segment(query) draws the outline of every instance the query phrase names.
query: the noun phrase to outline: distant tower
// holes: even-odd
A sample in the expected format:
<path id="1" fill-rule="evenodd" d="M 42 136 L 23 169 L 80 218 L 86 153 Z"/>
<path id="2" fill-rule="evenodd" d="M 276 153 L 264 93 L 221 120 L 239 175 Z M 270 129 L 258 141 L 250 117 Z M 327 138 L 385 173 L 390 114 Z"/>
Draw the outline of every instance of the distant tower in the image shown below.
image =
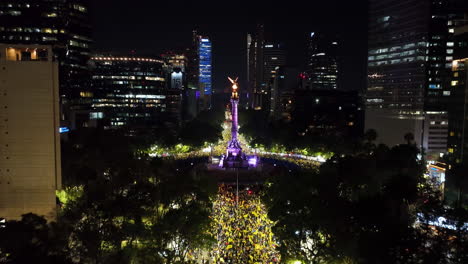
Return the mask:
<path id="1" fill-rule="evenodd" d="M 203 105 L 202 109 L 207 109 L 211 108 L 212 84 L 212 44 L 209 38 L 205 37 L 199 36 L 198 44 L 199 66 L 199 87 L 200 91 L 203 95 Z"/>
<path id="2" fill-rule="evenodd" d="M 309 40 L 308 52 L 309 50 L 308 64 L 309 89 L 320 90 L 332 90 L 337 89 L 338 69 L 337 55 L 338 43 L 336 39 L 321 33 L 311 32 Z"/>
<path id="3" fill-rule="evenodd" d="M 261 108 L 261 84 L 263 80 L 264 68 L 263 52 L 264 48 L 264 28 L 263 24 L 257 25 L 257 30 L 255 34 L 247 34 L 247 48 L 248 70 L 247 74 L 248 88 L 247 87 L 248 95 L 248 104 L 249 108 L 257 109 Z"/>

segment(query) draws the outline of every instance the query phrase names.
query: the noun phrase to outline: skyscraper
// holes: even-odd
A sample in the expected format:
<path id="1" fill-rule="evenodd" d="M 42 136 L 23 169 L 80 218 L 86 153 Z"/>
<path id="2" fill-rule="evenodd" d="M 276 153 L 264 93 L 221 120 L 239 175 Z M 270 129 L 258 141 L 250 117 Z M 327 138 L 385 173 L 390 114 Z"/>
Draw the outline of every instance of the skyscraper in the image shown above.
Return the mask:
<path id="1" fill-rule="evenodd" d="M 309 37 L 307 75 L 309 79 L 308 81 L 309 89 L 313 89 L 322 90 L 322 89 L 329 90 L 337 89 L 338 69 L 338 54 L 337 56 L 338 43 L 337 39 L 326 35 L 323 33 L 311 32 Z"/>
<path id="2" fill-rule="evenodd" d="M 247 79 L 248 85 L 247 90 L 248 108 L 259 110 L 264 109 L 270 109 L 271 91 L 276 74 L 277 68 L 286 65 L 286 52 L 282 43 L 266 42 L 264 38 L 264 28 L 262 24 L 258 24 L 256 34 L 247 34 Z"/>
<path id="3" fill-rule="evenodd" d="M 211 107 L 212 87 L 212 44 L 209 38 L 199 35 L 195 29 L 192 35 L 192 46 L 188 49 L 187 56 L 188 60 L 187 65 L 187 74 L 188 88 L 186 92 L 188 95 L 191 101 L 195 101 L 197 105 L 196 108 L 197 113 L 205 109 L 209 109 Z"/>
<path id="4" fill-rule="evenodd" d="M 59 71 L 61 103 L 61 119 L 69 119 L 70 109 L 77 108 L 72 105 L 80 105 L 80 93 L 87 89 L 89 84 L 89 72 L 86 66 L 90 56 L 90 47 L 92 40 L 89 11 L 89 2 L 85 0 L 45 0 L 23 1 L 6 0 L 0 2 L 0 38 L 0 42 L 12 44 L 30 44 L 53 45 L 54 55 L 59 60 Z"/>
<path id="5" fill-rule="evenodd" d="M 201 36 L 199 36 L 198 44 L 199 66 L 199 84 L 200 90 L 203 95 L 203 109 L 207 109 L 211 108 L 212 84 L 212 44 L 209 38 Z"/>
<path id="6" fill-rule="evenodd" d="M 247 79 L 248 85 L 247 90 L 248 108 L 257 109 L 261 109 L 262 95 L 262 85 L 264 78 L 264 47 L 265 43 L 264 36 L 264 28 L 263 24 L 258 24 L 255 34 L 247 34 L 247 68 L 248 70 L 247 75 Z"/>
<path id="7" fill-rule="evenodd" d="M 450 93 L 449 118 L 449 124 L 448 151 L 453 157 L 453 163 L 461 163 L 468 164 L 468 19 L 466 25 L 455 28 L 454 60 L 452 63 L 452 76 Z"/>
<path id="8" fill-rule="evenodd" d="M 447 0 L 440 1 L 420 0 L 401 1 L 391 0 L 370 0 L 370 8 L 368 65 L 368 84 L 366 96 L 366 129 L 373 128 L 377 130 L 379 142 L 391 145 L 403 143 L 403 136 L 407 133 L 413 133 L 417 144 L 425 149 L 427 153 L 437 154 L 446 152 L 447 142 L 447 129 L 448 119 L 447 114 L 448 78 L 453 58 L 453 34 L 452 21 L 460 16 L 460 10 L 454 6 L 457 1 Z"/>
<path id="9" fill-rule="evenodd" d="M 0 104 L 1 110 L 0 115 L 0 217 L 8 219 L 20 219 L 22 214 L 33 213 L 45 216 L 49 221 L 56 218 L 56 190 L 61 188 L 61 171 L 59 109 L 59 99 L 58 64 L 54 59 L 51 46 L 0 44 Z"/>
<path id="10" fill-rule="evenodd" d="M 300 79 L 298 77 L 299 73 L 299 69 L 293 67 L 283 66 L 277 66 L 275 69 L 275 73 L 270 90 L 270 117 L 276 119 L 289 116 L 285 112 L 286 107 L 284 106 L 288 104 L 288 99 L 292 93 L 297 87 L 299 85 Z"/>

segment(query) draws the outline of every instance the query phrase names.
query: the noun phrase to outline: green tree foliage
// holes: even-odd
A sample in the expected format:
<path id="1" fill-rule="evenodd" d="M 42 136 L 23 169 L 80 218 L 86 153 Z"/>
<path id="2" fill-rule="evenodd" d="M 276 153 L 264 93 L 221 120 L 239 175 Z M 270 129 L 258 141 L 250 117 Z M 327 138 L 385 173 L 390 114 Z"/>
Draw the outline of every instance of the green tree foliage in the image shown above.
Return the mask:
<path id="1" fill-rule="evenodd" d="M 0 263 L 55 263 L 59 264 L 72 263 L 67 257 L 68 253 L 66 247 L 66 236 L 64 230 L 56 224 L 48 225 L 44 218 L 33 214 L 25 214 L 20 221 L 8 221 L 4 228 L 0 228 Z"/>
<path id="2" fill-rule="evenodd" d="M 219 110 L 208 110 L 200 113 L 195 119 L 190 121 L 183 125 L 182 129 L 180 131 L 179 136 L 182 144 L 190 146 L 194 148 L 199 148 L 205 145 L 205 143 L 216 143 L 222 139 L 222 129 L 221 125 L 224 120 L 224 115 L 223 111 Z"/>
<path id="3" fill-rule="evenodd" d="M 126 159 L 122 157 L 118 164 L 114 164 L 85 183 L 82 196 L 64 209 L 59 220 L 71 227 L 70 234 L 71 251 L 74 258 L 84 263 L 178 263 L 185 260 L 190 250 L 197 249 L 209 242 L 209 237 L 206 230 L 209 226 L 209 215 L 211 211 L 211 198 L 216 192 L 216 188 L 208 188 L 216 184 L 199 171 L 190 166 L 186 168 L 165 163 L 161 161 L 132 158 Z"/>
<path id="4" fill-rule="evenodd" d="M 463 244 L 466 239 L 466 232 L 457 235 L 447 231 L 446 237 L 437 236 L 435 231 L 425 224 L 415 225 L 417 213 L 424 213 L 427 217 L 446 214 L 438 195 L 433 193 L 422 176 L 424 171 L 423 162 L 417 159 L 418 150 L 412 145 L 401 145 L 390 149 L 383 145 L 379 145 L 370 152 L 352 156 L 334 157 L 321 166 L 318 172 L 310 171 L 292 172 L 286 171 L 279 174 L 268 183 L 264 197 L 271 220 L 277 221 L 273 230 L 281 243 L 280 251 L 283 259 L 297 259 L 310 263 L 446 263 L 450 253 L 454 256 L 463 252 L 462 247 L 453 247 L 456 243 Z M 437 262 L 420 262 L 429 259 Z M 456 242 L 448 244 L 449 238 Z M 437 207 L 440 211 L 434 212 Z"/>
<path id="5" fill-rule="evenodd" d="M 306 149 L 311 153 L 328 153 L 332 152 L 337 153 L 351 153 L 356 151 L 359 146 L 356 142 L 342 136 L 331 129 L 319 128 L 321 129 L 312 129 L 307 127 L 299 120 L 288 121 L 282 120 L 269 120 L 268 113 L 263 111 L 248 110 L 239 112 L 240 131 L 239 132 L 245 136 L 249 143 L 253 146 L 257 145 L 265 147 L 267 149 L 272 149 L 276 146 L 282 146 L 288 151 L 292 151 L 298 149 Z"/>
<path id="6" fill-rule="evenodd" d="M 82 186 L 80 196 L 73 187 L 63 190 L 71 194 L 61 194 L 62 198 L 71 197 L 62 208 L 56 223 L 47 224 L 44 218 L 34 215 L 25 215 L 22 221 L 7 223 L 5 228 L 0 228 L 0 261 L 8 263 L 191 263 L 190 256 L 198 250 L 210 247 L 214 241 L 209 233 L 212 203 L 217 191 L 216 181 L 205 175 L 203 171 L 190 165 L 185 166 L 161 160 L 129 159 L 125 161 L 122 156 L 119 165 L 111 166 L 101 174 L 95 172 L 96 177 L 88 179 Z"/>
<path id="7" fill-rule="evenodd" d="M 0 262 L 15 263 L 190 263 L 190 257 L 205 247 L 210 247 L 214 241 L 208 231 L 211 224 L 210 218 L 212 203 L 217 191 L 215 179 L 206 175 L 203 169 L 193 166 L 190 162 L 153 159 L 137 154 L 139 148 L 145 147 L 148 141 L 127 137 L 115 131 L 105 131 L 85 130 L 80 133 L 72 133 L 68 141 L 63 145 L 64 153 L 63 171 L 65 187 L 57 193 L 61 209 L 56 223 L 47 224 L 43 218 L 33 215 L 26 215 L 20 222 L 8 222 L 5 228 L 0 228 Z M 30 256 L 20 253 L 31 252 Z"/>

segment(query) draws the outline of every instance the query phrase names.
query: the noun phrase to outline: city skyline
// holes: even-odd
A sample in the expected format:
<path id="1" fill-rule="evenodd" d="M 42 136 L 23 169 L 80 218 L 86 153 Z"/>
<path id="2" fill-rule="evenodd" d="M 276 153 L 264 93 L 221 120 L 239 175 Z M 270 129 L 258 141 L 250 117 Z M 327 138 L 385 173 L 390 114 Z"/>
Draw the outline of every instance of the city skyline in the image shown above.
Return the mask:
<path id="1" fill-rule="evenodd" d="M 0 263 L 100 264 L 104 263 L 229 264 L 308 264 L 312 263 L 357 264 L 468 264 L 468 0 L 448 0 L 268 1 L 245 1 L 53 0 L 1 0 L 0 9 Z"/>
<path id="2" fill-rule="evenodd" d="M 247 55 L 245 49 L 247 34 L 255 32 L 256 25 L 262 22 L 265 26 L 265 37 L 266 41 L 283 42 L 288 53 L 288 65 L 305 67 L 307 60 L 307 45 L 310 32 L 323 31 L 339 35 L 342 40 L 343 68 L 343 90 L 365 90 L 365 84 L 366 61 L 367 53 L 367 1 L 360 1 L 356 3 L 345 3 L 338 1 L 314 2 L 310 3 L 292 2 L 276 6 L 264 1 L 251 3 L 240 2 L 228 7 L 212 1 L 205 2 L 205 5 L 198 5 L 189 2 L 174 6 L 167 3 L 154 3 L 150 1 L 138 1 L 132 5 L 132 11 L 128 13 L 128 1 L 104 1 L 93 1 L 94 46 L 96 50 L 103 51 L 129 53 L 134 52 L 138 55 L 159 54 L 175 48 L 182 49 L 190 46 L 192 30 L 198 30 L 200 34 L 209 36 L 213 43 L 213 89 L 219 91 L 229 87 L 224 76 L 231 75 L 239 76 L 240 84 L 246 86 L 247 71 L 244 59 Z M 248 10 L 243 10 L 242 6 L 249 6 Z M 173 12 L 163 12 L 162 10 L 173 10 Z M 156 16 L 154 10 L 160 10 Z M 112 4 L 112 9 L 105 8 Z"/>

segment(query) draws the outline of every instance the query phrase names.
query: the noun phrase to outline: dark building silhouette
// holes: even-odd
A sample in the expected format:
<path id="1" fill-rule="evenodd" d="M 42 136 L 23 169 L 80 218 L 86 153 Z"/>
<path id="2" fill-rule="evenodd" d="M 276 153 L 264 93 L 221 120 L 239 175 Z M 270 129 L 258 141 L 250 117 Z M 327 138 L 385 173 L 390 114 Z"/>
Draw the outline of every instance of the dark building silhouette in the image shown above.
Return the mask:
<path id="1" fill-rule="evenodd" d="M 299 74 L 299 69 L 294 67 L 286 66 L 277 66 L 275 69 L 275 76 L 273 79 L 270 90 L 270 98 L 269 102 L 270 116 L 271 118 L 276 119 L 289 118 L 287 105 L 290 100 L 288 95 L 296 89 L 302 80 Z"/>
<path id="2" fill-rule="evenodd" d="M 287 97 L 288 93 L 284 95 L 285 103 L 284 107 L 292 107 L 287 104 L 293 104 L 291 118 L 294 123 L 305 130 L 299 132 L 303 134 L 312 133 L 317 134 L 322 136 L 329 135 L 339 136 L 352 138 L 356 138 L 362 135 L 363 129 L 363 124 L 364 110 L 361 99 L 357 91 L 323 90 L 295 89 L 292 100 Z"/>
<path id="3" fill-rule="evenodd" d="M 336 37 L 333 37 L 324 33 L 316 32 L 311 32 L 309 37 L 308 50 L 307 73 L 309 89 L 320 90 L 332 90 L 337 89 L 338 85 L 338 41 Z"/>
<path id="4" fill-rule="evenodd" d="M 265 42 L 264 35 L 264 28 L 263 24 L 258 24 L 255 34 L 247 34 L 247 80 L 248 84 L 247 91 L 247 100 L 248 104 L 246 108 L 261 109 L 262 95 L 262 90 L 264 78 L 264 46 Z"/>
<path id="5" fill-rule="evenodd" d="M 461 163 L 468 164 L 468 21 L 465 21 L 466 25 L 455 28 L 455 53 L 454 60 L 452 64 L 452 75 L 450 91 L 449 118 L 448 152 L 452 155 L 454 164 Z"/>
<path id="6" fill-rule="evenodd" d="M 264 109 L 269 110 L 271 105 L 271 96 L 273 84 L 275 78 L 279 67 L 286 65 L 286 51 L 284 45 L 280 43 L 265 41 L 264 36 L 264 25 L 258 24 L 256 34 L 247 34 L 247 80 L 248 84 L 246 98 L 248 103 L 247 108 L 252 108 L 258 110 Z"/>

